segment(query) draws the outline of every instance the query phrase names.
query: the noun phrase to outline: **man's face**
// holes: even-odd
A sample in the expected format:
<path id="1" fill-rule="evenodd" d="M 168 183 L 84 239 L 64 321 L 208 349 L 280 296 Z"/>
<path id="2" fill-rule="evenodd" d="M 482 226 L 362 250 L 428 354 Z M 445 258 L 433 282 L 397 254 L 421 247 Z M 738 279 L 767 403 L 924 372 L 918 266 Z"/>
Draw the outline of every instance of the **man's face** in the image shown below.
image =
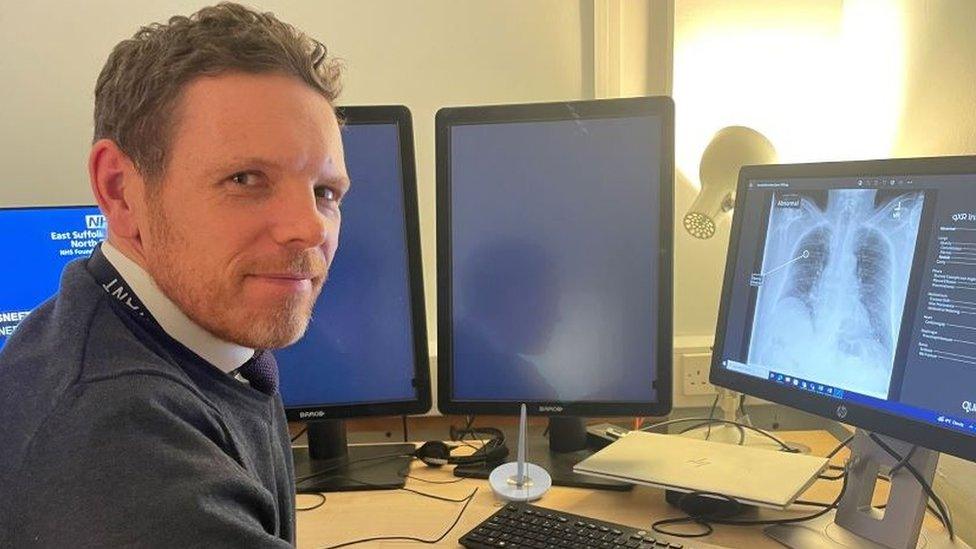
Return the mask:
<path id="1" fill-rule="evenodd" d="M 200 78 L 187 85 L 175 113 L 175 127 L 163 180 L 147 184 L 141 238 L 147 269 L 161 288 L 191 319 L 222 339 L 255 348 L 278 348 L 291 344 L 303 335 L 337 247 L 340 225 L 339 200 L 349 187 L 337 119 L 329 102 L 299 79 L 283 75 L 236 73 Z"/>

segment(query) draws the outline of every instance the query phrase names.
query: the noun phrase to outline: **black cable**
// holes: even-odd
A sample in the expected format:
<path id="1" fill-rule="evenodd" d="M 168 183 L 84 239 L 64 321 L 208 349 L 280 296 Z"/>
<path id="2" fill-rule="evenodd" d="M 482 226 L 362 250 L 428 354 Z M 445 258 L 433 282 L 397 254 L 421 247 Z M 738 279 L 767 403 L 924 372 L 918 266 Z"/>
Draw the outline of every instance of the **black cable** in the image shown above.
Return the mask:
<path id="1" fill-rule="evenodd" d="M 818 479 L 830 481 L 834 481 L 843 479 L 846 473 L 846 468 L 841 466 L 831 465 L 827 465 L 828 469 L 833 470 L 842 471 L 842 473 L 834 476 L 828 475 L 818 475 Z M 843 440 L 825 456 L 829 461 L 852 442 L 854 438 L 853 434 Z"/>
<path id="2" fill-rule="evenodd" d="M 834 481 L 843 479 L 845 476 L 845 474 L 841 474 L 833 476 L 825 475 L 820 475 L 817 477 L 819 480 Z"/>
<path id="3" fill-rule="evenodd" d="M 291 437 L 291 443 L 293 443 L 307 431 L 307 426 L 304 426 L 295 436 Z"/>
<path id="4" fill-rule="evenodd" d="M 780 446 L 782 451 L 798 454 L 799 450 L 788 445 L 780 439 L 768 432 L 762 429 L 744 423 L 716 418 L 708 420 L 717 423 L 721 423 L 735 425 L 739 425 L 746 429 L 756 432 L 765 437 L 770 439 L 775 442 Z M 683 418 L 665 421 L 641 428 L 642 431 L 649 431 L 653 429 L 674 424 L 692 421 L 701 422 L 707 420 L 707 418 Z"/>
<path id="5" fill-rule="evenodd" d="M 452 480 L 440 480 L 426 479 L 407 474 L 402 477 L 407 478 L 418 481 L 430 484 L 452 484 L 461 482 L 469 478 L 463 477 L 459 477 Z"/>
<path id="6" fill-rule="evenodd" d="M 407 416 L 403 414 L 402 418 L 403 440 L 404 444 L 408 442 L 408 431 Z"/>
<path id="7" fill-rule="evenodd" d="M 854 439 L 854 435 L 852 434 L 841 442 L 841 443 L 825 456 L 828 460 L 834 457 L 838 453 L 845 447 L 849 445 Z"/>
<path id="8" fill-rule="evenodd" d="M 412 455 L 399 453 L 387 454 L 362 458 L 350 461 L 339 461 L 335 464 L 329 467 L 324 468 L 311 474 L 296 478 L 295 484 L 297 485 L 309 479 L 325 475 L 337 469 L 358 463 L 385 459 L 390 460 L 405 457 L 413 457 Z"/>
<path id="9" fill-rule="evenodd" d="M 463 503 L 467 498 L 457 499 L 453 499 L 440 496 L 405 487 L 399 487 L 395 489 L 432 499 L 452 503 Z M 337 476 L 349 481 L 371 487 L 384 488 L 385 486 L 372 483 L 346 475 L 337 475 Z"/>
<path id="10" fill-rule="evenodd" d="M 691 431 L 707 426 L 710 428 L 717 421 L 713 420 L 708 421 L 680 430 L 678 434 L 682 435 Z M 741 446 L 745 443 L 746 436 L 744 427 L 741 425 L 735 425 L 736 428 L 739 434 L 739 440 L 737 444 Z M 708 436 L 707 432 L 704 440 L 708 440 Z"/>
<path id="11" fill-rule="evenodd" d="M 926 507 L 929 512 L 945 527 L 945 524 L 937 509 L 932 504 L 927 502 Z M 803 505 L 819 507 L 830 505 L 826 503 L 803 500 L 795 500 L 793 504 L 799 505 Z M 884 510 L 886 508 L 886 504 L 874 505 L 873 508 L 880 510 Z M 879 475 L 879 479 L 885 479 Z"/>
<path id="12" fill-rule="evenodd" d="M 734 504 L 734 508 L 729 513 L 696 515 L 689 514 L 685 517 L 680 517 L 658 520 L 651 525 L 652 530 L 662 534 L 680 537 L 704 537 L 713 532 L 713 524 L 736 526 L 744 526 L 790 524 L 808 521 L 821 517 L 836 508 L 841 500 L 847 488 L 847 478 L 845 474 L 841 489 L 835 500 L 816 513 L 806 516 L 776 519 L 741 520 L 728 518 L 737 514 L 742 504 L 734 498 L 723 494 L 703 491 L 695 491 L 684 494 L 678 501 L 678 507 L 684 511 L 683 504 L 690 498 L 694 496 L 708 496 L 723 499 Z M 671 531 L 659 527 L 671 524 L 693 524 L 703 527 L 704 531 L 691 534 Z"/>
<path id="13" fill-rule="evenodd" d="M 486 427 L 478 428 L 473 427 L 475 416 L 468 416 L 465 427 L 459 430 L 451 424 L 449 433 L 450 439 L 458 441 L 475 451 L 470 457 L 476 457 L 486 456 L 492 450 L 505 446 L 505 437 L 503 432 L 499 429 Z M 466 436 L 474 437 L 476 435 L 490 435 L 490 439 L 482 443 L 481 446 L 476 446 L 464 440 Z"/>
<path id="14" fill-rule="evenodd" d="M 427 544 L 434 544 L 438 543 L 448 536 L 452 530 L 456 527 L 468 506 L 478 492 L 478 488 L 475 488 L 470 495 L 463 499 L 464 504 L 454 521 L 447 529 L 446 531 L 437 538 L 432 540 L 426 540 L 421 538 L 409 536 L 381 536 L 350 541 L 335 545 L 329 546 L 323 549 L 336 549 L 353 545 L 378 541 L 412 541 Z"/>
<path id="15" fill-rule="evenodd" d="M 843 440 L 824 457 L 829 460 L 838 454 L 841 450 L 849 445 L 854 440 L 854 435 L 852 434 Z M 844 473 L 835 476 L 825 475 L 819 475 L 818 478 L 822 480 L 834 481 L 842 479 L 844 477 Z M 830 470 L 840 471 L 845 472 L 847 468 L 840 466 L 830 464 L 826 467 Z"/>
<path id="16" fill-rule="evenodd" d="M 711 431 L 711 427 L 713 424 L 711 420 L 714 418 L 715 411 L 717 407 L 718 403 L 720 399 L 720 393 L 717 393 L 710 408 L 708 416 L 708 426 L 705 438 L 705 440 L 709 440 Z"/>
<path id="17" fill-rule="evenodd" d="M 476 416 L 470 415 L 466 417 L 466 424 L 462 429 L 458 429 L 452 425 L 450 427 L 450 438 L 453 440 L 457 440 L 466 446 L 475 450 L 476 451 L 480 449 L 478 447 L 464 440 L 465 436 L 469 435 L 473 437 L 474 433 L 472 427 Z"/>
<path id="18" fill-rule="evenodd" d="M 296 511 L 299 512 L 311 511 L 312 510 L 317 509 L 322 506 L 326 503 L 326 496 L 321 493 L 310 493 L 307 495 L 317 495 L 322 499 L 317 503 L 308 507 L 296 507 Z"/>
<path id="19" fill-rule="evenodd" d="M 938 509 L 940 514 L 940 519 L 946 528 L 950 541 L 954 541 L 954 530 L 950 516 L 944 504 L 928 483 L 911 463 L 905 461 L 904 466 L 913 476 Z M 868 436 L 880 447 L 899 463 L 903 462 L 904 458 L 888 445 L 877 435 L 873 433 L 868 433 Z"/>
<path id="20" fill-rule="evenodd" d="M 940 516 L 939 512 L 930 502 L 926 502 L 926 507 L 927 511 L 931 513 L 940 523 L 945 528 L 948 530 L 948 528 L 942 516 Z M 883 510 L 887 507 L 887 504 L 881 504 L 873 507 L 876 509 Z"/>
<path id="21" fill-rule="evenodd" d="M 926 502 L 926 509 L 948 530 L 945 520 L 938 510 L 930 502 Z M 827 456 L 831 457 L 837 453 L 851 442 L 854 437 L 852 434 Z M 819 479 L 833 481 L 843 479 L 846 474 L 839 474 L 841 475 L 831 476 L 822 475 L 818 476 Z M 813 502 L 802 500 L 795 500 L 795 504 L 818 506 L 823 506 L 827 504 L 820 502 Z M 885 482 L 891 482 L 890 476 L 879 474 L 877 478 Z M 843 467 L 830 465 L 829 468 L 837 470 L 847 470 Z M 882 510 L 886 508 L 886 504 L 882 504 L 873 507 L 876 509 Z M 913 449 L 917 447 L 913 445 Z"/>
<path id="22" fill-rule="evenodd" d="M 792 503 L 795 505 L 801 505 L 819 507 L 827 507 L 831 504 L 827 503 L 803 500 L 796 500 Z"/>
<path id="23" fill-rule="evenodd" d="M 917 445 L 913 445 L 910 449 L 908 453 L 894 466 L 890 469 L 888 475 L 892 476 L 897 473 L 897 471 L 906 465 L 910 460 L 913 456 L 918 447 Z"/>

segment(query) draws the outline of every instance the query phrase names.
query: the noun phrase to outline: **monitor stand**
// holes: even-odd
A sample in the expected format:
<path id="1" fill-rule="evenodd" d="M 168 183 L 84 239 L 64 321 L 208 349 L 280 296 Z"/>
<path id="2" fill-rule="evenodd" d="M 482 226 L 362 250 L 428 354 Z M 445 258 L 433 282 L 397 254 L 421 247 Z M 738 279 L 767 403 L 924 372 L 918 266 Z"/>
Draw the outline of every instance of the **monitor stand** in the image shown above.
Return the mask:
<path id="1" fill-rule="evenodd" d="M 307 493 L 391 489 L 403 488 L 405 481 L 405 475 L 410 466 L 415 446 L 411 444 L 348 445 L 344 420 L 320 420 L 307 423 L 308 447 L 293 447 L 296 480 L 312 474 L 316 476 L 297 482 L 297 493 Z"/>
<path id="2" fill-rule="evenodd" d="M 624 491 L 632 489 L 633 485 L 626 483 L 574 473 L 572 467 L 595 452 L 587 448 L 587 439 L 583 417 L 550 417 L 548 443 L 544 437 L 526 436 L 526 460 L 543 468 L 551 475 L 553 485 L 609 490 Z M 487 478 L 491 472 L 499 464 L 456 466 L 453 473 L 458 477 Z M 506 441 L 515 441 L 518 437 L 506 435 Z"/>
<path id="3" fill-rule="evenodd" d="M 847 488 L 836 510 L 812 521 L 796 524 L 771 526 L 765 529 L 766 534 L 787 547 L 798 549 L 827 547 L 912 549 L 924 547 L 928 549 L 970 547 L 956 537 L 956 542 L 951 542 L 945 532 L 921 532 L 922 521 L 926 511 L 927 495 L 909 471 L 902 469 L 893 476 L 886 508 L 882 511 L 871 506 L 880 465 L 894 466 L 896 461 L 870 438 L 865 431 L 857 430 L 851 448 L 853 464 L 848 473 Z M 940 453 L 919 447 L 909 461 L 924 479 L 931 485 Z M 905 455 L 912 446 L 904 442 L 884 437 L 885 442 L 899 454 Z"/>

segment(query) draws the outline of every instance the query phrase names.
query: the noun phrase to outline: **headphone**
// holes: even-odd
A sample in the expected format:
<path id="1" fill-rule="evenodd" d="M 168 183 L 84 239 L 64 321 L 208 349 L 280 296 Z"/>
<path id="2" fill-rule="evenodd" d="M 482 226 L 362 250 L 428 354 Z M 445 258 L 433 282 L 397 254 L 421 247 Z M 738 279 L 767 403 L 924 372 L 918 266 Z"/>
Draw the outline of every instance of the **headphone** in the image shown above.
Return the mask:
<path id="1" fill-rule="evenodd" d="M 501 462 L 510 453 L 505 443 L 504 435 L 500 430 L 492 428 L 474 428 L 466 430 L 455 430 L 452 426 L 451 433 L 452 439 L 459 440 L 459 435 L 472 434 L 486 434 L 492 437 L 472 454 L 467 456 L 451 456 L 451 451 L 455 448 L 442 441 L 429 441 L 420 446 L 412 455 L 432 467 L 440 467 L 446 465 L 480 465 L 487 466 Z"/>

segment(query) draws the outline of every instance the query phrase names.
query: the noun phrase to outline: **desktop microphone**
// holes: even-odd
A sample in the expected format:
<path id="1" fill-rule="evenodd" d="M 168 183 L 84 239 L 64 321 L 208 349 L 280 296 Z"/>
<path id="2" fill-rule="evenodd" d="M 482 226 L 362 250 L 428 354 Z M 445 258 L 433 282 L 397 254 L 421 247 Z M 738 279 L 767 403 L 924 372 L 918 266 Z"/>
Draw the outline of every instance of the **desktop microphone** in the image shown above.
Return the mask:
<path id="1" fill-rule="evenodd" d="M 499 497 L 507 501 L 534 501 L 540 498 L 552 486 L 552 479 L 548 472 L 540 466 L 525 462 L 527 421 L 526 405 L 522 403 L 520 411 L 517 456 L 517 460 L 499 465 L 490 473 L 489 482 L 494 493 Z"/>

